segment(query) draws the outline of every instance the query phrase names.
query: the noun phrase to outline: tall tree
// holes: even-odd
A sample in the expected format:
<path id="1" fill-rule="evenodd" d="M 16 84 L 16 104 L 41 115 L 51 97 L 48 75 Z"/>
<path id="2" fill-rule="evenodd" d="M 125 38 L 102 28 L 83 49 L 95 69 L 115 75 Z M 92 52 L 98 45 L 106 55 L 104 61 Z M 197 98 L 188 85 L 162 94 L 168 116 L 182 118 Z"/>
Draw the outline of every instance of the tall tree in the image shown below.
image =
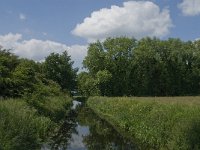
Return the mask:
<path id="1" fill-rule="evenodd" d="M 0 48 L 0 96 L 7 97 L 5 96 L 10 96 L 12 95 L 12 91 L 11 88 L 13 87 L 14 83 L 12 79 L 12 73 L 16 67 L 19 63 L 18 57 L 15 55 L 9 52 L 11 51 L 4 49 L 1 47 Z"/>
<path id="2" fill-rule="evenodd" d="M 20 59 L 20 63 L 17 65 L 15 69 L 12 73 L 12 81 L 14 82 L 13 91 L 12 91 L 14 96 L 21 96 L 26 93 L 32 93 L 34 90 L 34 85 L 37 84 L 36 78 L 36 74 L 38 71 L 38 65 L 32 60 L 24 59 Z"/>
<path id="3" fill-rule="evenodd" d="M 114 96 L 132 95 L 139 96 L 162 96 L 197 95 L 200 93 L 200 41 L 190 42 L 192 41 L 182 41 L 179 39 L 174 39 L 162 40 L 155 38 L 145 38 L 138 40 L 122 37 L 118 38 L 109 38 L 102 42 L 98 41 L 89 45 L 88 49 L 88 53 L 83 62 L 86 69 L 88 69 L 88 76 L 96 82 L 91 83 L 99 90 L 101 95 Z"/>
<path id="4" fill-rule="evenodd" d="M 134 48 L 136 45 L 136 41 L 135 39 L 131 39 L 124 37 L 120 37 L 118 38 L 109 38 L 102 42 L 96 41 L 98 42 L 89 45 L 88 50 L 88 54 L 84 60 L 83 62 L 84 66 L 88 69 L 90 74 L 93 78 L 97 78 L 97 74 L 101 75 L 112 76 L 111 79 L 109 76 L 109 82 L 110 86 L 109 87 L 109 91 L 102 88 L 100 88 L 101 92 L 101 93 L 105 93 L 106 90 L 107 95 L 116 95 L 120 96 L 129 94 L 128 93 L 128 80 L 130 72 L 130 68 L 129 68 Z M 104 88 L 108 87 L 107 85 L 106 87 L 104 82 L 104 84 Z M 103 71 L 104 72 L 99 72 L 99 71 Z M 99 87 L 102 87 L 102 83 L 101 86 Z"/>
<path id="5" fill-rule="evenodd" d="M 47 78 L 52 80 L 56 82 L 60 85 L 62 89 L 71 90 L 75 88 L 76 80 L 76 74 L 78 70 L 79 69 L 73 69 L 72 64 L 73 66 L 73 61 L 71 61 L 71 59 L 67 52 L 66 51 L 61 54 L 56 53 L 52 53 L 47 57 L 46 58 L 44 64 L 44 72 Z"/>
<path id="6" fill-rule="evenodd" d="M 85 72 L 82 72 L 78 74 L 78 88 L 80 93 L 85 96 L 95 96 L 100 95 L 100 92 L 97 85 L 98 85 L 98 83 L 96 79 L 92 77 L 89 73 Z"/>

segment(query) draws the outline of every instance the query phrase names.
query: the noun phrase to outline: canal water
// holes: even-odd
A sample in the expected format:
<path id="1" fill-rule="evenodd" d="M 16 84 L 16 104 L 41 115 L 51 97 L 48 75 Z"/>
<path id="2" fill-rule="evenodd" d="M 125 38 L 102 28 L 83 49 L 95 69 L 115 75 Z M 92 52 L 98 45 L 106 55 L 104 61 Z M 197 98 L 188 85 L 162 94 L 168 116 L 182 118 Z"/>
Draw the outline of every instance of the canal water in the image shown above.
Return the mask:
<path id="1" fill-rule="evenodd" d="M 69 114 L 66 118 L 65 122 L 63 123 L 57 133 L 54 134 L 47 143 L 42 146 L 41 150 L 96 150 L 132 150 L 136 149 L 133 143 L 129 140 L 125 138 L 121 135 L 110 125 L 105 121 L 100 118 L 90 109 L 84 104 L 80 102 L 74 100 L 73 105 Z"/>

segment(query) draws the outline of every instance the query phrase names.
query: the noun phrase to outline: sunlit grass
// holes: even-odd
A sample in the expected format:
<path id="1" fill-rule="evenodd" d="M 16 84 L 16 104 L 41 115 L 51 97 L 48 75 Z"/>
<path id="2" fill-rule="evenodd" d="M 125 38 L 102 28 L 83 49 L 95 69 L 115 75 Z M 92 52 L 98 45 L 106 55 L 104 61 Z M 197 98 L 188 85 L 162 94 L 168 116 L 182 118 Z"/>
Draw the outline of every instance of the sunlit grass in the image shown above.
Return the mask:
<path id="1" fill-rule="evenodd" d="M 191 149 L 200 148 L 200 97 L 132 97 L 122 98 L 118 97 L 114 98 L 100 97 L 93 97 L 88 100 L 88 105 L 100 116 L 105 119 L 109 122 L 121 132 L 133 139 L 138 143 L 139 147 L 145 148 L 162 149 Z"/>

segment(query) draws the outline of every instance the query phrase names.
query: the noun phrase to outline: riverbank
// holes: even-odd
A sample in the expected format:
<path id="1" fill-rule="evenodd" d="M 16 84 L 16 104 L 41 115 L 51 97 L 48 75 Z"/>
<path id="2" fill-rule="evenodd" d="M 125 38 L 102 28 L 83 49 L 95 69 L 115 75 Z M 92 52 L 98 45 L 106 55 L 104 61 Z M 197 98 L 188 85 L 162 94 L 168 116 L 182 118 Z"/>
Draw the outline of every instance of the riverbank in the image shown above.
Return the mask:
<path id="1" fill-rule="evenodd" d="M 65 117 L 69 111 L 71 106 L 71 98 L 63 96 L 56 97 L 48 97 L 44 99 L 36 99 L 30 98 L 29 100 L 25 99 L 14 99 L 0 100 L 0 149 L 18 149 L 22 150 L 29 149 L 40 149 L 41 145 L 54 130 L 56 130 L 57 124 L 60 119 Z"/>
<path id="2" fill-rule="evenodd" d="M 129 137 L 137 144 L 140 149 L 200 149 L 200 97 L 148 97 L 144 98 L 142 97 L 122 98 L 92 97 L 87 100 L 88 106 L 102 118 L 104 119 L 116 128 L 120 132 L 125 136 Z"/>

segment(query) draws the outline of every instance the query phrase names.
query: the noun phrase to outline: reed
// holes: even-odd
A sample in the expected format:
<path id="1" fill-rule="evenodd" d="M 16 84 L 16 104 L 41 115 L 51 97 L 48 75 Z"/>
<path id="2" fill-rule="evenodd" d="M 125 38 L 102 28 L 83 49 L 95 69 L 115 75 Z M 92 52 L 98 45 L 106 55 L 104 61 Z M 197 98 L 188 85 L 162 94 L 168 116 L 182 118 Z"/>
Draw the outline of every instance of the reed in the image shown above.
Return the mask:
<path id="1" fill-rule="evenodd" d="M 126 136 L 133 139 L 138 145 L 139 149 L 200 149 L 200 97 L 133 97 L 129 98 L 123 97 L 115 97 L 111 98 L 105 97 L 92 97 L 88 99 L 87 103 L 99 116 L 107 121 L 111 124 Z"/>

